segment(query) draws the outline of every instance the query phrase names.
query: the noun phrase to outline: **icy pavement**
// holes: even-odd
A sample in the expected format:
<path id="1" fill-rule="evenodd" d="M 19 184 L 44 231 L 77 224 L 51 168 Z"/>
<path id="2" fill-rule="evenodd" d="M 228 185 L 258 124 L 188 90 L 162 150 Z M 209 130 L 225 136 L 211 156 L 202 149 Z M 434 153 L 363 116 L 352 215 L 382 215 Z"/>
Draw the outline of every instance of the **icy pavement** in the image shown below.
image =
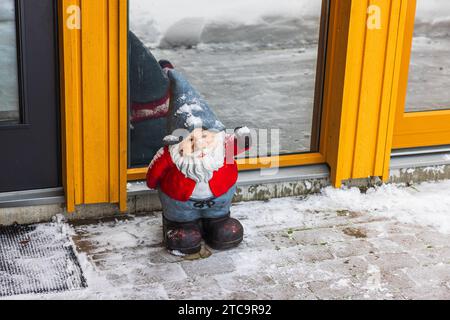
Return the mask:
<path id="1" fill-rule="evenodd" d="M 90 288 L 60 294 L 20 296 L 29 299 L 270 299 L 450 299 L 450 181 L 437 183 L 427 183 L 407 188 L 390 185 L 370 190 L 364 194 L 357 189 L 346 190 L 324 189 L 321 195 L 314 195 L 304 198 L 277 199 L 266 202 L 241 203 L 233 207 L 233 215 L 241 220 L 247 232 L 243 244 L 237 249 L 221 252 L 204 249 L 201 255 L 182 258 L 169 255 L 163 248 L 161 242 L 161 214 L 124 218 L 116 221 L 71 226 L 73 237 Z"/>

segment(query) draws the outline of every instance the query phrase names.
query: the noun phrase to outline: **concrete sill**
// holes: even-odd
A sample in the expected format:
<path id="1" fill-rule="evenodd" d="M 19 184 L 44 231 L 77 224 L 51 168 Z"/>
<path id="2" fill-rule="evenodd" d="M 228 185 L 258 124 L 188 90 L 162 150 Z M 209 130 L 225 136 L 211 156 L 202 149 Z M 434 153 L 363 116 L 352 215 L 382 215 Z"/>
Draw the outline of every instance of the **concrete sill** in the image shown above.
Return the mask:
<path id="1" fill-rule="evenodd" d="M 246 171 L 240 173 L 237 185 L 240 186 L 246 186 L 266 184 L 271 184 L 283 182 L 300 181 L 304 180 L 328 178 L 329 176 L 329 169 L 327 165 L 321 164 L 319 165 L 314 165 L 293 167 L 274 169 L 270 169 Z M 146 186 L 145 182 L 137 181 L 139 182 L 133 182 L 128 184 L 128 196 L 134 196 L 156 193 L 156 190 L 151 190 Z"/>

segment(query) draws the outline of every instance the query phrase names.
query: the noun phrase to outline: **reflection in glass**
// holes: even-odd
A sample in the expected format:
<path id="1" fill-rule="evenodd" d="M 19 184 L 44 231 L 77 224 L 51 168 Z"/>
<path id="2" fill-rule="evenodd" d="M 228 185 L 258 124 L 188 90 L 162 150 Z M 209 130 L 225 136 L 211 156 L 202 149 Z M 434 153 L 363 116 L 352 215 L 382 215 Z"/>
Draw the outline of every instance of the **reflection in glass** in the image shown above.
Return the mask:
<path id="1" fill-rule="evenodd" d="M 406 112 L 446 109 L 450 109 L 450 92 L 449 88 L 450 76 L 450 1 L 446 0 L 418 0 L 412 52 L 406 106 Z"/>
<path id="2" fill-rule="evenodd" d="M 18 79 L 18 70 L 16 38 L 15 5 L 13 0 L 1 0 L 0 5 L 0 124 L 11 123 L 18 123 L 20 119 L 19 108 Z"/>
<path id="3" fill-rule="evenodd" d="M 188 78 L 191 83 L 204 97 L 226 127 L 231 129 L 244 125 L 251 128 L 280 129 L 280 154 L 306 152 L 311 150 L 317 62 L 319 44 L 322 1 L 318 0 L 229 0 L 225 1 L 197 0 L 190 1 L 180 0 L 130 0 L 130 29 L 157 59 L 167 59 Z M 162 128 L 162 120 L 149 119 L 138 122 L 132 120 L 137 107 L 131 107 L 131 142 L 131 166 L 146 164 L 154 157 L 147 151 L 154 148 L 158 141 L 150 148 L 143 146 L 151 140 L 159 140 L 160 136 L 150 129 Z M 143 70 L 136 66 L 128 72 L 134 72 Z M 131 55 L 130 65 L 136 59 Z"/>

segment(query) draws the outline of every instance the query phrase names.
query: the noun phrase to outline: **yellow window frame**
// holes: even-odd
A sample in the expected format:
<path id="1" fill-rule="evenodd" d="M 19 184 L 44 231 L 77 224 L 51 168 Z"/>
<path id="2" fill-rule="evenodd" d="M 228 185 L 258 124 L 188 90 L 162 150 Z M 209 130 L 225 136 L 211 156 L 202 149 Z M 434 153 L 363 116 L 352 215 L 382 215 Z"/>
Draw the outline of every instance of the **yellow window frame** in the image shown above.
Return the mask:
<path id="1" fill-rule="evenodd" d="M 403 2 L 405 6 L 404 41 L 401 62 L 401 69 L 399 78 L 397 108 L 392 148 L 396 149 L 440 145 L 450 144 L 450 110 L 443 110 L 416 112 L 405 112 L 409 70 L 411 59 L 412 46 L 417 4 L 417 0 L 408 0 Z"/>

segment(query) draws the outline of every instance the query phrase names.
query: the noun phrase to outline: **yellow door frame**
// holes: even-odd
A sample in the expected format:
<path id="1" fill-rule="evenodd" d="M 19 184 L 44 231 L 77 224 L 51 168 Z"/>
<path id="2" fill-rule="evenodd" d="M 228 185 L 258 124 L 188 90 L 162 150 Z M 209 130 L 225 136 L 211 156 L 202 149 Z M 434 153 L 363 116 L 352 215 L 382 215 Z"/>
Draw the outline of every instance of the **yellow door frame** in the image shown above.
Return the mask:
<path id="1" fill-rule="evenodd" d="M 404 29 L 404 41 L 401 52 L 402 56 L 401 61 L 401 68 L 398 81 L 399 92 L 397 100 L 397 110 L 394 135 L 393 140 L 393 149 L 450 144 L 450 110 L 429 111 L 421 112 L 405 112 L 405 108 L 410 64 L 416 12 L 417 0 L 409 0 L 405 1 L 404 20 L 405 18 Z"/>
<path id="2" fill-rule="evenodd" d="M 63 155 L 64 181 L 67 211 L 74 212 L 76 205 L 104 203 L 118 203 L 122 211 L 126 210 L 127 198 L 126 179 L 127 165 L 126 161 L 127 151 L 127 54 L 126 31 L 127 15 L 127 0 L 58 0 L 61 78 Z M 79 23 L 69 24 L 69 20 L 80 19 Z"/>
<path id="3" fill-rule="evenodd" d="M 395 99 L 398 89 L 394 80 L 399 71 L 400 65 L 399 44 L 403 38 L 402 17 L 406 0 L 393 1 L 387 0 L 357 0 L 352 1 L 337 1 L 343 11 L 340 16 L 342 20 L 341 25 L 334 31 L 341 33 L 348 29 L 348 35 L 346 41 L 341 35 L 342 41 L 337 60 L 330 62 L 339 64 L 336 80 L 332 79 L 334 87 L 335 100 L 333 104 L 335 113 L 332 117 L 332 124 L 325 124 L 330 127 L 330 134 L 326 138 L 330 140 L 327 152 L 327 161 L 331 169 L 331 178 L 334 186 L 339 187 L 344 180 L 374 177 L 381 177 L 385 182 L 389 176 L 390 159 L 396 106 Z"/>

